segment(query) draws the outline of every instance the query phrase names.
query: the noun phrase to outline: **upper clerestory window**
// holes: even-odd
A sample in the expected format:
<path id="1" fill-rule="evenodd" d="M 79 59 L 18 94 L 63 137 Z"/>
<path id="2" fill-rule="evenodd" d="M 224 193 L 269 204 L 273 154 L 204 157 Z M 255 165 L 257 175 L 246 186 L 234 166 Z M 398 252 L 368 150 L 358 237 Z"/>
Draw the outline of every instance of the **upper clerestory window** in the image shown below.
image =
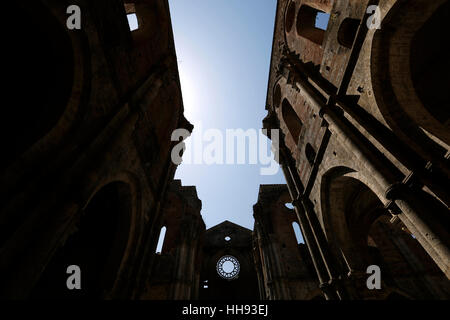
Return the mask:
<path id="1" fill-rule="evenodd" d="M 298 35 L 307 39 L 317 44 L 321 45 L 324 39 L 325 31 L 327 28 L 330 16 L 329 14 L 316 9 L 306 5 L 302 5 L 299 9 L 297 15 L 296 30 Z"/>
<path id="2" fill-rule="evenodd" d="M 125 10 L 127 14 L 127 18 L 130 30 L 131 31 L 133 31 L 139 29 L 139 25 L 138 18 L 136 13 L 135 4 L 133 3 L 124 3 Z"/>

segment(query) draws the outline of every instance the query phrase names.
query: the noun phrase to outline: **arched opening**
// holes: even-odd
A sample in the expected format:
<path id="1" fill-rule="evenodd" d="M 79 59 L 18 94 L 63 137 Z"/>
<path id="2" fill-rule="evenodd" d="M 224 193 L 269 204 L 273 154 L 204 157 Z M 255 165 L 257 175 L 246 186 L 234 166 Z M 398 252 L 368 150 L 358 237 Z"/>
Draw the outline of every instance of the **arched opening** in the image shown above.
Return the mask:
<path id="1" fill-rule="evenodd" d="M 59 248 L 50 261 L 32 293 L 32 298 L 56 298 L 60 299 L 85 298 L 102 299 L 113 288 L 128 241 L 130 227 L 131 209 L 131 195 L 129 186 L 122 182 L 114 182 L 105 186 L 95 194 L 82 214 L 77 225 L 77 231 L 68 237 L 63 246 Z M 68 276 L 65 271 L 69 265 L 78 265 L 81 270 L 81 290 L 68 290 L 66 283 Z"/>
<path id="2" fill-rule="evenodd" d="M 21 3 L 11 2 L 14 8 L 11 12 L 20 12 L 20 23 L 14 23 L 14 31 L 8 41 L 8 68 L 3 71 L 7 87 L 5 91 L 10 98 L 8 104 L 3 106 L 0 124 L 0 142 L 2 146 L 2 154 L 0 165 L 3 168 L 9 165 L 55 126 L 66 108 L 72 90 L 74 71 L 74 61 L 72 44 L 66 28 L 48 10 L 37 2 L 30 7 L 22 7 Z"/>
<path id="3" fill-rule="evenodd" d="M 326 27 L 328 20 L 329 15 L 325 14 L 324 12 L 311 7 L 306 5 L 302 5 L 298 11 L 297 16 L 296 29 L 298 35 L 307 39 L 319 45 L 322 45 L 324 38 Z M 326 25 L 321 21 L 326 21 Z"/>
<path id="4" fill-rule="evenodd" d="M 299 137 L 302 127 L 302 122 L 295 111 L 292 106 L 287 99 L 283 99 L 282 106 L 282 116 L 285 123 L 290 133 L 296 144 L 298 144 Z"/>
<path id="5" fill-rule="evenodd" d="M 161 253 L 163 249 L 164 242 L 167 228 L 164 226 L 163 226 L 160 231 L 159 239 L 157 245 L 156 249 L 156 253 Z"/>
<path id="6" fill-rule="evenodd" d="M 322 30 L 326 31 L 327 29 L 328 24 L 330 16 L 330 14 L 322 12 L 318 12 L 316 16 L 315 27 Z"/>
<path id="7" fill-rule="evenodd" d="M 294 24 L 295 19 L 296 7 L 296 3 L 293 1 L 291 1 L 289 5 L 286 13 L 285 22 L 286 32 L 288 33 L 291 31 Z"/>
<path id="8" fill-rule="evenodd" d="M 342 22 L 339 28 L 337 36 L 338 43 L 343 46 L 350 49 L 352 48 L 354 39 L 355 39 L 359 26 L 360 22 L 361 21 L 357 19 L 347 18 L 342 21 Z"/>
<path id="9" fill-rule="evenodd" d="M 446 278 L 434 262 L 429 256 L 416 239 L 411 236 L 408 230 L 401 225 L 394 225 L 388 216 L 381 216 L 374 221 L 370 227 L 367 240 L 368 250 L 368 254 L 371 259 L 370 263 L 379 265 L 385 274 L 383 280 L 393 288 L 399 288 L 413 297 L 418 298 L 437 298 L 442 297 L 440 282 Z M 447 288 L 442 291 L 448 291 L 449 287 L 447 282 Z"/>
<path id="10" fill-rule="evenodd" d="M 292 225 L 297 242 L 297 244 L 304 243 L 304 241 L 299 224 L 295 221 L 291 223 L 293 224 Z"/>
<path id="11" fill-rule="evenodd" d="M 307 143 L 305 147 L 305 154 L 308 161 L 310 165 L 313 165 L 315 161 L 316 155 L 316 153 L 314 149 L 310 143 Z"/>
<path id="12" fill-rule="evenodd" d="M 378 265 L 382 271 L 382 290 L 399 289 L 412 297 L 421 298 L 435 298 L 441 295 L 440 282 L 446 278 L 429 256 L 416 240 L 411 237 L 409 233 L 404 231 L 401 224 L 395 224 L 391 221 L 391 217 L 385 209 L 383 204 L 372 190 L 365 184 L 353 177 L 339 174 L 339 170 L 328 172 L 322 183 L 322 194 L 327 194 L 323 209 L 324 219 L 324 226 L 330 243 L 336 253 L 340 252 L 344 257 L 344 263 L 349 270 L 365 272 L 369 265 Z"/>
<path id="13" fill-rule="evenodd" d="M 448 1 L 440 0 L 433 1 L 417 0 L 414 7 L 402 2 L 397 2 L 383 19 L 381 28 L 375 32 L 372 43 L 371 59 L 370 63 L 373 93 L 380 111 L 388 125 L 397 135 L 425 158 L 429 160 L 436 156 L 440 157 L 446 152 L 435 138 L 446 144 L 450 144 L 449 113 L 447 106 L 448 96 L 450 89 L 448 74 L 450 67 L 448 60 L 445 56 L 444 42 L 441 38 L 449 17 L 450 5 Z"/>
<path id="14" fill-rule="evenodd" d="M 450 64 L 445 43 L 442 38 L 442 33 L 447 27 L 448 22 L 450 18 L 450 1 L 438 8 L 438 9 L 417 32 L 412 40 L 410 53 L 411 55 L 411 74 L 414 87 L 419 97 L 427 111 L 438 121 L 445 125 L 450 126 L 450 110 L 449 106 L 450 96 Z"/>

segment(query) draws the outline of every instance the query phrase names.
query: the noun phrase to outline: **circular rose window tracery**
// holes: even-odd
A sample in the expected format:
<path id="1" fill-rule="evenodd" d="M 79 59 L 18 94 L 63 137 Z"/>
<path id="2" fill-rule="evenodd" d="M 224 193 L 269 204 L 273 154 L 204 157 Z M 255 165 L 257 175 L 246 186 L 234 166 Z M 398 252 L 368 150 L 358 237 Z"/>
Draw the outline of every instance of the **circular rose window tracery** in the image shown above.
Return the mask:
<path id="1" fill-rule="evenodd" d="M 218 261 L 216 267 L 217 273 L 223 278 L 228 280 L 232 280 L 238 277 L 238 276 L 240 269 L 240 265 L 238 260 L 234 257 L 230 255 L 228 255 L 221 257 Z"/>

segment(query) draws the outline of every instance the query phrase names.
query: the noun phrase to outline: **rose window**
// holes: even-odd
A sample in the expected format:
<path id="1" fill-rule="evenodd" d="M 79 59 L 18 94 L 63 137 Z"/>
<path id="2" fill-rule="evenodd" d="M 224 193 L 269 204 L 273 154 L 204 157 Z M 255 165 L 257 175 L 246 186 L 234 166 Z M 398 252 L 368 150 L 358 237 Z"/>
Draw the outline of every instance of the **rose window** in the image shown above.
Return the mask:
<path id="1" fill-rule="evenodd" d="M 222 257 L 218 260 L 216 268 L 218 273 L 221 277 L 225 279 L 230 280 L 237 278 L 240 270 L 240 265 L 237 259 L 231 255 L 227 255 Z"/>

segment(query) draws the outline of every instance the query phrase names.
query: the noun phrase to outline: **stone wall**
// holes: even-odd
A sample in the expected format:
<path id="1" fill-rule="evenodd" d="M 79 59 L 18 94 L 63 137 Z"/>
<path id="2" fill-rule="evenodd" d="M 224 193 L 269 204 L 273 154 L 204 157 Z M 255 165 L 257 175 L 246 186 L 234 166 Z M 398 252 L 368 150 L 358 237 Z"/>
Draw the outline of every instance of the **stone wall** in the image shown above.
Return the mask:
<path id="1" fill-rule="evenodd" d="M 383 1 L 319 1 L 279 0 L 277 10 L 266 105 L 268 113 L 262 124 L 267 129 L 281 128 L 280 161 L 306 242 L 312 256 L 321 287 L 327 298 L 386 298 L 395 292 L 401 296 L 443 298 L 449 295 L 449 277 L 450 239 L 446 225 L 449 225 L 448 207 L 450 203 L 448 183 L 450 175 L 448 160 L 449 149 L 445 122 L 436 118 L 436 114 L 442 114 L 435 102 L 443 97 L 438 89 L 436 99 L 431 99 L 433 87 L 419 84 L 417 76 L 421 71 L 410 64 L 427 56 L 430 50 L 441 52 L 438 44 L 425 43 L 425 33 L 432 39 L 439 28 L 445 29 L 445 16 L 448 12 L 448 4 L 443 1 Z M 368 260 L 363 257 L 367 248 L 370 227 L 382 216 L 402 224 L 401 230 L 411 233 L 417 246 L 431 257 L 426 263 L 431 266 L 425 274 L 415 273 L 410 280 L 420 287 L 425 282 L 429 289 L 426 294 L 417 287 L 401 291 L 400 279 L 392 286 L 380 291 L 366 290 Z M 316 14 L 321 11 L 330 15 L 326 30 L 320 31 L 312 25 Z M 373 18 L 374 11 L 367 10 L 368 6 L 378 4 L 380 28 L 368 28 L 367 21 Z M 448 83 L 448 73 L 429 78 L 434 83 Z M 402 258 L 408 260 L 410 267 L 422 269 L 409 258 L 410 254 L 403 251 Z M 420 256 L 419 250 L 413 249 Z"/>
<path id="2" fill-rule="evenodd" d="M 147 285 L 147 289 L 142 298 L 156 300 L 183 300 L 198 299 L 205 227 L 200 213 L 201 207 L 201 201 L 198 199 L 195 187 L 191 186 L 181 186 L 181 180 L 174 180 L 171 184 L 165 199 L 162 214 L 161 228 L 166 228 L 165 234 L 161 251 L 157 256 L 152 266 L 151 279 Z"/>
<path id="3" fill-rule="evenodd" d="M 11 95 L 16 97 L 2 118 L 2 139 L 6 139 L 0 173 L 2 202 L 0 212 L 0 250 L 1 296 L 11 298 L 67 296 L 125 298 L 139 297 L 149 275 L 160 227 L 161 206 L 176 167 L 170 157 L 172 131 L 176 128 L 193 129 L 183 115 L 183 107 L 169 11 L 168 1 L 138 0 L 134 6 L 140 29 L 130 32 L 124 1 L 61 1 L 14 1 L 12 12 L 20 13 L 22 23 L 13 22 L 10 65 L 16 67 L 11 70 Z M 81 264 L 84 284 L 91 289 L 71 294 L 66 289 L 66 264 Z M 81 10 L 81 30 L 69 30 L 66 26 L 68 5 L 78 5 Z M 94 274 L 109 274 L 106 283 L 95 279 Z"/>
<path id="4" fill-rule="evenodd" d="M 299 223 L 294 210 L 285 207 L 291 200 L 286 185 L 261 185 L 258 197 L 258 201 L 254 206 L 255 225 L 253 235 L 255 263 L 257 267 L 260 289 L 260 299 L 265 300 L 302 300 L 316 298 L 320 293 L 319 284 L 313 268 L 311 260 L 304 243 L 299 243 L 294 232 L 293 223 Z"/>
<path id="5" fill-rule="evenodd" d="M 257 300 L 259 296 L 258 293 L 258 283 L 252 251 L 252 231 L 228 221 L 227 221 L 206 230 L 203 251 L 203 257 L 199 297 L 203 300 L 241 300 L 245 299 L 250 300 Z M 232 273 L 229 278 L 222 278 L 217 271 L 217 264 L 223 256 L 232 256 L 238 261 L 239 267 L 239 271 L 234 278 Z M 224 268 L 225 271 L 237 270 L 235 268 L 231 269 Z"/>

